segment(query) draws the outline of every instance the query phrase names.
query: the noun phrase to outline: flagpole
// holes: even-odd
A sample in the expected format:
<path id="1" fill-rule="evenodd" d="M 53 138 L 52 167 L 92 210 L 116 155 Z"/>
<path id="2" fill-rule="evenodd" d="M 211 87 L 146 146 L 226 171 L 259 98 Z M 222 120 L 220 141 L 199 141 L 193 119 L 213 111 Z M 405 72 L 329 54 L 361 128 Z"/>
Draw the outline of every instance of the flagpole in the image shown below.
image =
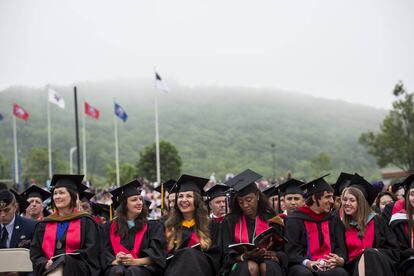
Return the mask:
<path id="1" fill-rule="evenodd" d="M 15 184 L 19 185 L 19 175 L 18 160 L 17 143 L 16 125 L 16 119 L 14 115 L 13 116 L 13 132 L 14 150 L 14 157 L 15 175 Z"/>
<path id="2" fill-rule="evenodd" d="M 86 164 L 87 166 L 86 157 L 86 137 L 85 116 L 85 100 L 83 100 L 83 115 L 82 113 L 83 129 L 82 133 L 83 135 L 83 171 L 85 180 L 87 180 L 87 169 Z"/>
<path id="3" fill-rule="evenodd" d="M 120 175 L 119 162 L 119 158 L 118 139 L 118 134 L 117 117 L 114 111 L 114 126 L 115 144 L 115 149 L 116 173 L 116 184 L 118 188 L 120 185 Z M 114 100 L 114 106 L 115 104 L 115 98 Z"/>
<path id="4" fill-rule="evenodd" d="M 51 126 L 50 109 L 50 104 L 48 99 L 47 104 L 47 115 L 48 133 L 48 150 L 49 168 L 49 179 L 52 179 L 52 158 L 51 141 Z"/>
<path id="5" fill-rule="evenodd" d="M 156 163 L 157 179 L 157 183 L 160 184 L 161 184 L 160 168 L 160 159 L 159 140 L 159 135 L 158 118 L 158 114 L 157 91 L 155 91 L 155 102 L 154 106 L 155 112 L 155 134 L 156 152 Z"/>

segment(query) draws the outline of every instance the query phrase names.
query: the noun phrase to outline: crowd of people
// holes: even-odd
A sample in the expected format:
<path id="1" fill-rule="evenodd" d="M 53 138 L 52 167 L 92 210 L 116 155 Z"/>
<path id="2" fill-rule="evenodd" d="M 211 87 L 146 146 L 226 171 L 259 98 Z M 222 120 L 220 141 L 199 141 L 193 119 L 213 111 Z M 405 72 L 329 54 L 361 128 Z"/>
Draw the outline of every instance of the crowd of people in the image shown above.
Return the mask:
<path id="1" fill-rule="evenodd" d="M 260 174 L 248 169 L 222 183 L 212 185 L 210 179 L 184 174 L 177 180 L 169 180 L 154 189 L 137 179 L 109 190 L 92 190 L 82 183 L 83 175 L 54 175 L 50 184 L 50 191 L 34 184 L 20 194 L 0 183 L 0 250 L 6 248 L 30 248 L 30 258 L 33 264 L 33 275 L 197 275 L 255 275 L 414 275 L 414 174 L 388 189 L 380 183 L 372 184 L 358 174 L 341 173 L 334 185 L 329 184 L 323 176 L 305 183 L 290 176 L 281 183 L 265 186 L 257 183 L 263 178 Z"/>

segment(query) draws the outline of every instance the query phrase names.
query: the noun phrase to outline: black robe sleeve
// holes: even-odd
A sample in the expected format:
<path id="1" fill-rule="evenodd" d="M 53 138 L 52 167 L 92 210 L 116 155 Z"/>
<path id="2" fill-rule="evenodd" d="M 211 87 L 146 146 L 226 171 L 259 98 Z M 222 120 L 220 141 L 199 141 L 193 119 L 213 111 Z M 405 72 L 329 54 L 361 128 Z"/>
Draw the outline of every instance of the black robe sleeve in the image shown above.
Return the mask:
<path id="1" fill-rule="evenodd" d="M 150 257 L 155 264 L 161 268 L 165 268 L 166 264 L 165 254 L 163 249 L 166 247 L 166 242 L 162 224 L 158 221 L 148 222 L 148 232 L 147 239 L 148 247 L 144 249 L 141 246 L 141 249 L 144 255 Z"/>
<path id="2" fill-rule="evenodd" d="M 386 256 L 387 256 L 390 261 L 395 265 L 399 260 L 399 253 L 400 253 L 398 240 L 390 228 L 387 224 L 382 217 L 377 216 L 374 217 L 375 223 L 374 238 L 375 236 L 374 247 L 376 248 Z"/>
<path id="3" fill-rule="evenodd" d="M 330 220 L 330 229 L 331 245 L 333 244 L 332 252 L 343 258 L 346 263 L 348 259 L 348 257 L 345 239 L 345 228 L 342 222 L 339 217 L 340 216 L 332 216 Z"/>
<path id="4" fill-rule="evenodd" d="M 285 246 L 285 251 L 288 256 L 289 262 L 292 265 L 297 264 L 301 264 L 305 259 L 307 246 L 306 237 L 306 233 L 304 225 L 302 219 L 293 218 L 288 216 L 285 220 L 285 235 L 288 241 Z"/>
<path id="5" fill-rule="evenodd" d="M 45 228 L 46 224 L 42 222 L 38 222 L 36 226 L 33 239 L 31 244 L 30 255 L 31 260 L 33 265 L 33 271 L 34 275 L 40 275 L 44 272 L 46 263 L 47 263 L 48 259 L 43 253 L 42 246 L 43 237 L 45 230 Z"/>

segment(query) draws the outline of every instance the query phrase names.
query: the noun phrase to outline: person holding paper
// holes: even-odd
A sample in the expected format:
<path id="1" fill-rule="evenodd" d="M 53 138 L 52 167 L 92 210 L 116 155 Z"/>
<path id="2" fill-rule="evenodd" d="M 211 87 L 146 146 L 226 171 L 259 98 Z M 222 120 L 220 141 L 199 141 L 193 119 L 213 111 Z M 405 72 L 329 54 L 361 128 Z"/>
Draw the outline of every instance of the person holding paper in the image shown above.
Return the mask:
<path id="1" fill-rule="evenodd" d="M 108 224 L 105 225 L 105 247 L 103 261 L 105 268 L 104 275 L 131 275 L 150 276 L 161 275 L 162 271 L 165 266 L 165 256 L 163 250 L 165 242 L 162 226 L 156 221 L 148 222 L 147 218 L 148 214 L 148 209 L 141 194 L 141 190 L 142 184 L 137 180 L 132 181 L 111 191 L 113 203 L 113 205 L 117 210 L 117 217 Z"/>
<path id="2" fill-rule="evenodd" d="M 100 266 L 99 257 L 101 249 L 100 237 L 97 224 L 93 218 L 87 213 L 80 211 L 76 208 L 79 194 L 87 188 L 82 183 L 83 175 L 54 175 L 51 182 L 52 192 L 52 207 L 55 211 L 36 225 L 35 233 L 33 241 L 31 245 L 30 255 L 33 265 L 33 271 L 34 275 L 74 275 L 78 276 L 83 275 L 89 275 L 94 276 L 100 274 Z"/>
<path id="3" fill-rule="evenodd" d="M 287 258 L 285 253 L 281 251 L 283 244 L 278 243 L 276 239 L 255 248 L 248 250 L 247 245 L 242 253 L 234 247 L 237 243 L 254 243 L 256 237 L 271 227 L 275 228 L 277 232 L 282 233 L 282 220 L 276 216 L 275 212 L 269 205 L 264 196 L 257 187 L 255 181 L 259 180 L 262 176 L 250 170 L 246 170 L 225 183 L 235 191 L 231 208 L 232 212 L 226 217 L 222 223 L 222 248 L 224 256 L 222 271 L 225 275 L 249 276 L 252 275 L 284 275 L 287 268 Z"/>
<path id="4" fill-rule="evenodd" d="M 204 188 L 209 179 L 188 175 L 182 175 L 176 184 L 176 189 L 177 195 L 173 213 L 165 222 L 165 234 L 167 242 L 166 250 L 168 253 L 167 260 L 167 266 L 163 276 L 207 276 L 216 275 L 220 266 L 221 253 L 220 248 L 219 224 L 209 218 L 207 208 L 203 200 Z"/>

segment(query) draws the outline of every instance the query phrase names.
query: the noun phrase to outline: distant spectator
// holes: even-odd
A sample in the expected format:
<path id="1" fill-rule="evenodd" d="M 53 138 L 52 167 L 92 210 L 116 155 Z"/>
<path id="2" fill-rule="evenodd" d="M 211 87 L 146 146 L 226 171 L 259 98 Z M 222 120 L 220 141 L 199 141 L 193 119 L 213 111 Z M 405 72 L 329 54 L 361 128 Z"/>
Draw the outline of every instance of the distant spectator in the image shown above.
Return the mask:
<path id="1" fill-rule="evenodd" d="M 382 213 L 386 205 L 393 203 L 398 200 L 397 199 L 396 196 L 391 193 L 387 191 L 382 191 L 384 192 L 380 192 L 377 197 L 375 203 L 376 206 L 380 211 Z"/>

